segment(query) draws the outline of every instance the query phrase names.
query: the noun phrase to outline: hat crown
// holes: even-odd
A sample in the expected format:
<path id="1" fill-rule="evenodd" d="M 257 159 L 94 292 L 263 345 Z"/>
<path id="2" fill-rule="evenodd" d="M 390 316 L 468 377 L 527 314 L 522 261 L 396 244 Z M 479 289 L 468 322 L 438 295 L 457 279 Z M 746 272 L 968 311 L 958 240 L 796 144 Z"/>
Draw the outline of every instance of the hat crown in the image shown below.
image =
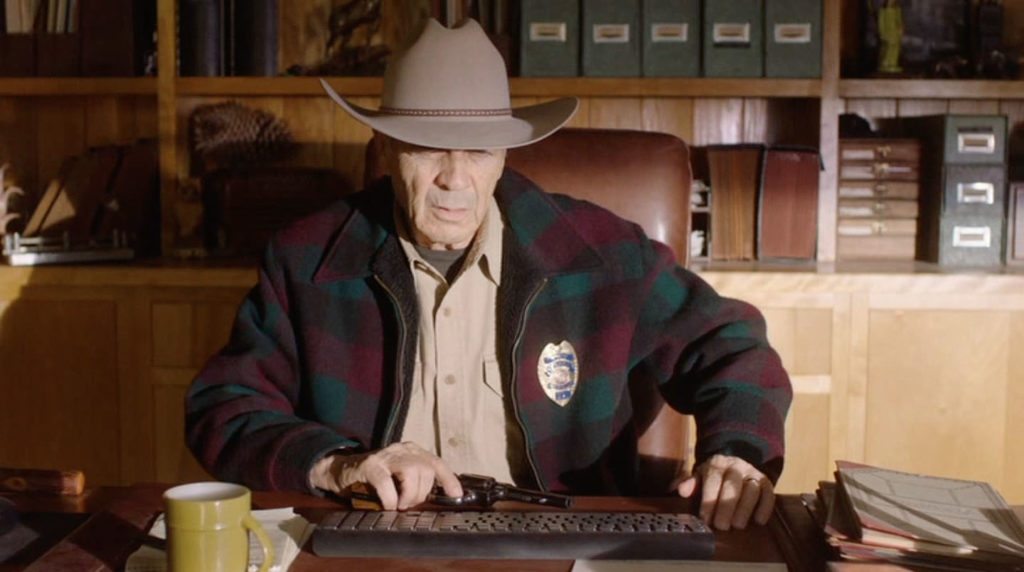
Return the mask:
<path id="1" fill-rule="evenodd" d="M 510 96 L 505 64 L 499 52 L 475 20 L 467 20 L 458 28 L 448 29 L 435 20 L 430 18 L 419 38 L 404 52 L 395 56 L 387 67 L 381 99 L 381 112 L 400 111 L 443 112 L 459 115 L 461 111 L 477 111 L 510 113 Z"/>

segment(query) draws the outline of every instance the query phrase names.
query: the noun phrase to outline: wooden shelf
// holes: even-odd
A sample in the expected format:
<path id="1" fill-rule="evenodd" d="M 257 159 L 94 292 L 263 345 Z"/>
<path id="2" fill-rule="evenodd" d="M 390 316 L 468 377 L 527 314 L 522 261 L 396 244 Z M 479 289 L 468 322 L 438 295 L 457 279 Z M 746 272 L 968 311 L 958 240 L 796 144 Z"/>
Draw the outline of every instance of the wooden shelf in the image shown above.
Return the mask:
<path id="1" fill-rule="evenodd" d="M 1020 99 L 1024 94 L 1024 80 L 965 80 L 891 79 L 845 79 L 839 81 L 838 92 L 841 98 L 919 98 L 966 99 Z"/>
<path id="2" fill-rule="evenodd" d="M 181 77 L 175 80 L 176 92 L 181 95 L 220 96 L 229 95 L 243 96 L 276 95 L 280 96 L 295 95 L 325 95 L 317 77 Z M 333 88 L 341 94 L 352 96 L 378 96 L 382 89 L 382 79 L 378 77 L 338 77 L 328 79 Z"/>
<path id="3" fill-rule="evenodd" d="M 816 79 L 658 78 L 525 78 L 516 77 L 509 80 L 512 96 L 559 97 L 566 96 L 595 97 L 789 97 L 814 98 L 822 96 L 822 81 Z M 317 77 L 285 77 L 263 78 L 241 77 L 191 77 L 177 79 L 175 85 L 179 95 L 255 95 L 319 95 L 323 93 Z M 336 77 L 328 78 L 332 86 L 340 93 L 353 96 L 378 96 L 383 85 L 380 77 Z"/>
<path id="4" fill-rule="evenodd" d="M 93 95 L 157 95 L 157 79 L 152 77 L 115 78 L 83 77 L 30 77 L 28 78 L 0 78 L 0 95 L 31 96 L 70 96 Z"/>

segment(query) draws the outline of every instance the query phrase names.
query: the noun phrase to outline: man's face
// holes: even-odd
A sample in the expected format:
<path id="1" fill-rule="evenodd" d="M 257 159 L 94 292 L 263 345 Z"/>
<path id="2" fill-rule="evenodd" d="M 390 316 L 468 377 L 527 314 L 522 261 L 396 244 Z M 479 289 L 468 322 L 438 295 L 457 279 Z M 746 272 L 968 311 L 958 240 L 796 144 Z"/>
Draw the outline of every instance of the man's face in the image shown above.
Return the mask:
<path id="1" fill-rule="evenodd" d="M 505 149 L 477 150 L 448 150 L 420 147 L 384 136 L 382 143 L 384 162 L 387 172 L 392 178 L 397 201 L 409 220 L 415 240 L 420 244 L 432 249 L 460 249 L 468 246 L 482 223 L 504 165 Z"/>

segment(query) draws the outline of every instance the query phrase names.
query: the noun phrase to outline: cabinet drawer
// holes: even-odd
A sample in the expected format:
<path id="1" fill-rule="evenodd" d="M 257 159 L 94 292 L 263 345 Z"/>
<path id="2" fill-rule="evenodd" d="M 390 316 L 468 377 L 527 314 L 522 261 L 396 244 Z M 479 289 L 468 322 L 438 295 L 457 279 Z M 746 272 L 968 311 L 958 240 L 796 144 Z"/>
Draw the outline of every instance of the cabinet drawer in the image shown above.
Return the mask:
<path id="1" fill-rule="evenodd" d="M 909 181 L 916 181 L 919 177 L 918 162 L 892 161 L 857 162 L 845 161 L 840 164 L 840 179 L 858 181 L 868 180 L 877 181 L 886 180 Z"/>
<path id="2" fill-rule="evenodd" d="M 938 242 L 928 249 L 928 259 L 941 265 L 962 266 L 998 266 L 1002 264 L 1004 219 L 1000 217 L 969 215 L 960 216 L 943 216 L 939 223 Z"/>
<path id="3" fill-rule="evenodd" d="M 1005 169 L 1001 166 L 994 167 L 957 165 L 944 168 L 943 197 L 943 205 L 942 210 L 944 214 L 971 214 L 993 216 L 1001 216 L 1005 211 Z"/>
<path id="4" fill-rule="evenodd" d="M 845 139 L 840 142 L 840 162 L 853 161 L 866 161 L 870 162 L 883 161 L 898 161 L 915 163 L 919 161 L 920 155 L 920 145 L 917 140 L 909 139 L 892 140 L 886 139 L 879 140 L 869 139 Z"/>
<path id="5" fill-rule="evenodd" d="M 914 236 L 839 236 L 837 240 L 837 260 L 913 260 L 915 255 L 915 244 L 916 240 Z"/>
<path id="6" fill-rule="evenodd" d="M 1007 263 L 1024 264 L 1024 182 L 1011 184 L 1010 193 L 1009 215 L 1007 228 L 1008 232 Z"/>
<path id="7" fill-rule="evenodd" d="M 844 200 L 839 201 L 837 215 L 842 218 L 916 218 L 918 214 L 918 202 L 913 200 Z"/>
<path id="8" fill-rule="evenodd" d="M 915 236 L 917 231 L 917 221 L 913 219 L 879 219 L 840 219 L 837 224 L 837 235 L 841 237 L 891 236 Z"/>
<path id="9" fill-rule="evenodd" d="M 893 199 L 916 200 L 919 193 L 919 183 L 914 181 L 840 181 L 838 189 L 838 196 L 842 199 Z"/>
<path id="10" fill-rule="evenodd" d="M 944 163 L 1004 163 L 1006 155 L 1005 145 L 1006 141 L 1007 120 L 1005 116 L 994 116 L 953 115 L 946 117 L 944 124 Z"/>

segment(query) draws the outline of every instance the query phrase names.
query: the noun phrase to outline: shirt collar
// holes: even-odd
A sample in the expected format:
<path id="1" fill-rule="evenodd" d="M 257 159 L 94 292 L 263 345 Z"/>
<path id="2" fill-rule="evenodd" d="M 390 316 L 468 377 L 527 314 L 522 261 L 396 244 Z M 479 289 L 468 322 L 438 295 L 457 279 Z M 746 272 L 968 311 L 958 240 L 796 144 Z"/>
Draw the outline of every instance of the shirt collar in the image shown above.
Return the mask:
<path id="1" fill-rule="evenodd" d="M 492 196 L 489 200 L 488 209 L 484 220 L 471 243 L 464 264 L 464 268 L 472 264 L 478 265 L 482 273 L 496 285 L 500 285 L 502 253 L 502 240 L 504 228 L 504 222 L 499 208 L 495 199 Z M 412 271 L 417 264 L 432 268 L 430 264 L 422 258 L 415 248 L 409 224 L 400 207 L 394 209 L 395 225 L 402 247 Z"/>

